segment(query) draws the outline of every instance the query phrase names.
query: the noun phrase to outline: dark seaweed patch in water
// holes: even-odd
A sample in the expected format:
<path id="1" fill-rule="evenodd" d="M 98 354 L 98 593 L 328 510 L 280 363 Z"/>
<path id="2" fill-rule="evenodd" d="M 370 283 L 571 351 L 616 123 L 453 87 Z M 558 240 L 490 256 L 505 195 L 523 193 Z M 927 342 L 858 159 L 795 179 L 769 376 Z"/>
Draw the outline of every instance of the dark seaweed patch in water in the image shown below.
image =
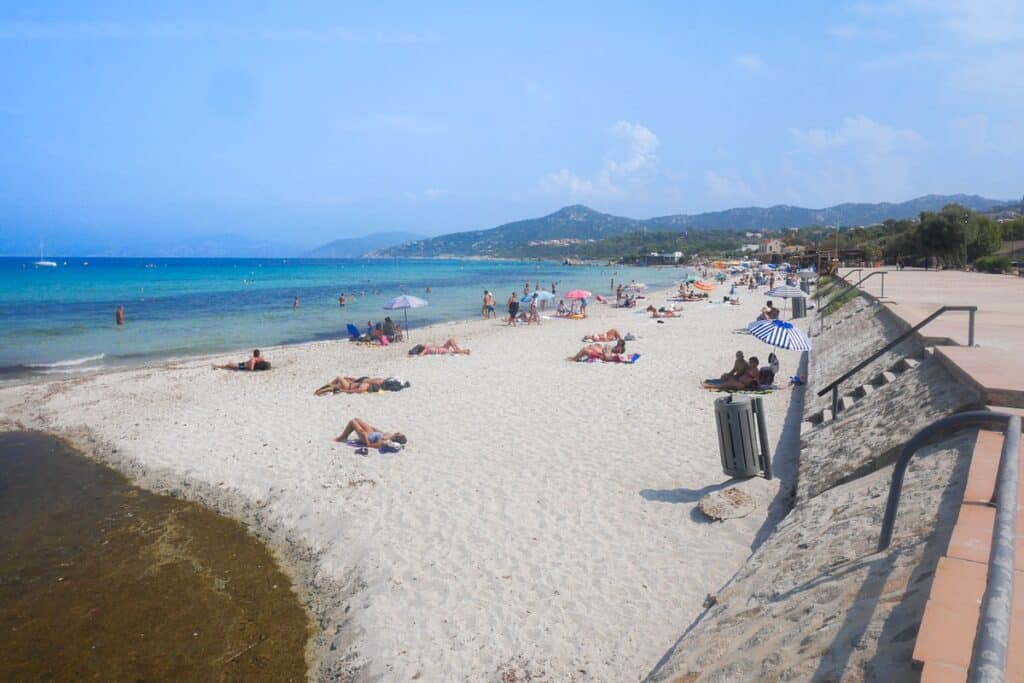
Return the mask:
<path id="1" fill-rule="evenodd" d="M 37 432 L 0 433 L 0 652 L 0 680 L 106 680 L 301 681 L 306 679 L 305 647 L 310 631 L 309 619 L 266 547 L 245 532 L 244 527 L 199 505 L 139 490 L 111 469 L 85 459 L 58 439 Z"/>

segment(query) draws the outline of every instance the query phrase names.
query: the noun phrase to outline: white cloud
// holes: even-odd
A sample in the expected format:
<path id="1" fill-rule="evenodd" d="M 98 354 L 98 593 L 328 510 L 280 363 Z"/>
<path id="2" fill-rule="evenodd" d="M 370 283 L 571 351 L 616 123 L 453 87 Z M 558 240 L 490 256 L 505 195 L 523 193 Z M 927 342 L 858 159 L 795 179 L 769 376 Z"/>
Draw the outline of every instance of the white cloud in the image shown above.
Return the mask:
<path id="1" fill-rule="evenodd" d="M 755 55 L 751 54 L 741 54 L 734 57 L 734 63 L 737 67 L 748 71 L 755 72 L 760 71 L 763 65 L 761 59 Z"/>
<path id="2" fill-rule="evenodd" d="M 852 117 L 845 117 L 841 125 L 836 130 L 790 128 L 790 133 L 797 142 L 806 147 L 819 151 L 847 148 L 857 149 L 872 155 L 878 156 L 892 153 L 897 147 L 922 142 L 922 137 L 917 132 L 910 129 L 900 129 L 879 123 L 863 115 Z"/>
<path id="3" fill-rule="evenodd" d="M 593 196 L 595 193 L 594 183 L 580 178 L 572 173 L 567 168 L 563 168 L 557 172 L 551 173 L 544 176 L 541 181 L 542 189 L 548 192 L 558 193 L 562 191 L 566 191 L 573 197 Z"/>
<path id="4" fill-rule="evenodd" d="M 936 16 L 941 26 L 948 32 L 965 41 L 983 43 L 1002 42 L 1021 36 L 1023 14 L 1019 0 L 907 0 L 908 7 L 930 13 Z"/>
<path id="5" fill-rule="evenodd" d="M 640 124 L 635 124 L 620 120 L 612 128 L 612 132 L 628 141 L 630 146 L 630 157 L 622 162 L 608 161 L 606 168 L 608 174 L 621 176 L 635 173 L 653 164 L 656 159 L 656 151 L 660 143 L 658 137 L 648 128 Z"/>
<path id="6" fill-rule="evenodd" d="M 845 117 L 837 128 L 832 129 L 810 128 L 790 128 L 789 132 L 796 146 L 784 156 L 784 173 L 792 185 L 805 188 L 815 196 L 805 196 L 806 201 L 874 201 L 896 199 L 912 192 L 915 187 L 912 176 L 918 153 L 925 145 L 925 139 L 915 130 L 895 127 L 875 121 L 863 115 Z"/>
<path id="7" fill-rule="evenodd" d="M 707 170 L 704 175 L 706 185 L 711 193 L 719 197 L 748 197 L 752 196 L 752 192 L 746 182 L 741 179 L 738 175 L 732 174 L 725 174 L 712 170 Z"/>
<path id="8" fill-rule="evenodd" d="M 642 185 L 648 180 L 657 163 L 657 150 L 661 142 L 656 134 L 644 125 L 620 120 L 611 127 L 610 132 L 628 144 L 628 155 L 622 160 L 608 159 L 593 180 L 578 176 L 567 168 L 542 176 L 541 187 L 544 191 L 556 193 L 566 192 L 575 197 L 599 196 L 606 197 L 624 196 L 627 192 L 626 185 L 636 186 Z"/>

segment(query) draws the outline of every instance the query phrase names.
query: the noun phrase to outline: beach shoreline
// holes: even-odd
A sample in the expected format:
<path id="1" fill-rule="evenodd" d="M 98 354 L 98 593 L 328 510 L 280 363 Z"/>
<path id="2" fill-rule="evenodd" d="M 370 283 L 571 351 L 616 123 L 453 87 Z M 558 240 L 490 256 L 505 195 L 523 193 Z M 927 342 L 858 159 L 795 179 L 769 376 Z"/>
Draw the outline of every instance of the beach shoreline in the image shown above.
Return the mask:
<path id="1" fill-rule="evenodd" d="M 268 373 L 213 372 L 208 363 L 240 359 L 219 354 L 0 389 L 4 424 L 54 432 L 145 487 L 193 499 L 244 523 L 279 554 L 321 631 L 310 644 L 310 658 L 321 678 L 339 675 L 494 677 L 501 670 L 538 671 L 581 678 L 640 678 L 700 610 L 705 593 L 718 589 L 745 558 L 778 484 L 754 479 L 741 484 L 761 503 L 753 516 L 712 528 L 693 515 L 697 492 L 722 485 L 709 406 L 716 396 L 696 387 L 699 378 L 723 371 L 737 346 L 765 357 L 769 349 L 749 337 L 733 337 L 733 330 L 754 317 L 762 302 L 759 295 L 739 306 L 683 304 L 683 319 L 658 323 L 632 310 L 593 305 L 587 321 L 551 320 L 524 330 L 506 329 L 493 321 L 461 321 L 414 329 L 414 343 L 454 337 L 475 351 L 465 358 L 404 358 L 408 343 L 373 349 L 334 340 L 266 348 L 275 369 Z M 638 334 L 636 366 L 571 364 L 563 359 L 581 346 L 580 336 L 612 326 Z M 410 435 L 410 446 L 400 455 L 362 457 L 330 440 L 353 415 Z M 342 370 L 347 374 L 399 375 L 413 387 L 391 395 L 311 397 L 312 390 Z M 772 442 L 777 438 L 790 397 L 784 389 L 767 398 Z M 679 451 L 699 454 L 700 468 L 679 461 Z M 481 656 L 475 638 L 485 636 L 495 645 Z M 708 561 L 693 565 L 686 552 L 703 552 Z M 681 414 L 693 429 L 671 430 Z M 594 401 L 600 419 L 593 423 L 586 401 Z M 614 630 L 626 635 L 608 652 Z M 785 370 L 799 354 L 782 355 Z M 686 339 L 701 339 L 697 353 Z M 664 291 L 650 297 L 661 304 Z"/>

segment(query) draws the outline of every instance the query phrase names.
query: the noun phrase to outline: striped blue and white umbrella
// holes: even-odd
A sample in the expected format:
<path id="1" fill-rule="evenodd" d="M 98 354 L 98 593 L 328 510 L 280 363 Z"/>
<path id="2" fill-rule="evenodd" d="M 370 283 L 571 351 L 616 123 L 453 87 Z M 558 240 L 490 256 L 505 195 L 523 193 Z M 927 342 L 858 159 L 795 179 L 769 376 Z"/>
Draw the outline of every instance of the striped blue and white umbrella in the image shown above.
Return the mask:
<path id="1" fill-rule="evenodd" d="M 811 341 L 804 333 L 789 322 L 780 320 L 759 320 L 751 323 L 748 327 L 750 334 L 763 342 L 782 349 L 809 351 L 811 347 Z"/>
<path id="2" fill-rule="evenodd" d="M 783 298 L 806 298 L 807 294 L 803 291 L 800 288 L 788 285 L 780 285 L 769 290 L 765 295 L 768 296 Z"/>

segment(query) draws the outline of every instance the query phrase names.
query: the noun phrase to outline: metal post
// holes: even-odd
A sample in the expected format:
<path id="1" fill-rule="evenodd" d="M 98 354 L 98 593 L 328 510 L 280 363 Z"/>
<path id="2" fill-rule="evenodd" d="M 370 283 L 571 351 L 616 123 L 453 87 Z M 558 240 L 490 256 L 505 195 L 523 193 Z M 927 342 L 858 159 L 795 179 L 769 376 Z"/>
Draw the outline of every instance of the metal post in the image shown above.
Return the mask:
<path id="1" fill-rule="evenodd" d="M 975 310 L 969 310 L 969 332 L 968 347 L 975 347 L 974 339 L 975 341 Z"/>
<path id="2" fill-rule="evenodd" d="M 832 406 L 833 420 L 837 417 L 838 413 L 839 395 L 838 389 L 838 385 L 833 387 L 832 392 Z"/>
<path id="3" fill-rule="evenodd" d="M 884 271 L 882 272 L 881 273 L 881 293 L 880 298 L 884 298 L 884 282 L 886 273 Z"/>
<path id="4" fill-rule="evenodd" d="M 968 680 L 972 683 L 994 683 L 1004 681 L 1013 607 L 1013 593 L 1020 437 L 1021 419 L 1015 415 L 1008 420 L 998 472 L 995 493 L 997 504 L 987 575 L 987 582 L 974 644 Z"/>

